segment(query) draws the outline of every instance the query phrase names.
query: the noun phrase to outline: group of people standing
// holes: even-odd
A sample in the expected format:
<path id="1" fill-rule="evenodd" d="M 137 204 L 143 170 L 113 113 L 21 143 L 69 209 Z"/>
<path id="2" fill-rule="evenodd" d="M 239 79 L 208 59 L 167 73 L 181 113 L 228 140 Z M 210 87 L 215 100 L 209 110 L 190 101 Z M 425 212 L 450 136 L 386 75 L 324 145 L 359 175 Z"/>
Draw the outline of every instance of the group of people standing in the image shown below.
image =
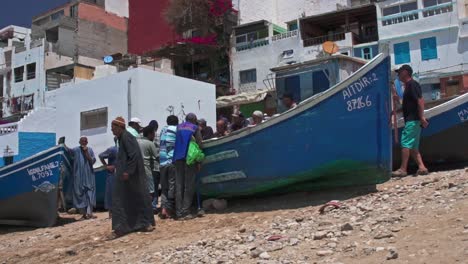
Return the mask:
<path id="1" fill-rule="evenodd" d="M 202 129 L 195 114 L 190 113 L 186 116 L 186 120 L 180 124 L 177 116 L 172 115 L 167 117 L 167 125 L 163 127 L 159 137 L 157 137 L 158 123 L 152 120 L 147 127 L 142 127 L 139 118 L 132 118 L 128 125 L 122 117 L 116 118 L 111 122 L 115 145 L 110 147 L 98 155 L 101 162 L 107 170 L 108 174 L 106 181 L 105 208 L 109 210 L 109 216 L 112 220 L 112 228 L 115 236 L 121 236 L 131 232 L 153 230 L 155 225 L 154 213 L 159 212 L 162 219 L 171 218 L 185 220 L 194 218 L 191 208 L 196 189 L 196 173 L 202 167 L 199 162 L 188 164 L 187 155 L 190 144 L 196 144 L 200 149 L 202 142 Z M 74 160 L 73 177 L 73 204 L 83 215 L 82 219 L 93 219 L 93 209 L 96 204 L 96 185 L 93 167 L 96 160 L 93 150 L 88 145 L 87 137 L 81 137 L 79 142 L 80 146 L 69 151 Z M 161 185 L 161 208 L 157 208 L 159 196 L 159 185 Z"/>

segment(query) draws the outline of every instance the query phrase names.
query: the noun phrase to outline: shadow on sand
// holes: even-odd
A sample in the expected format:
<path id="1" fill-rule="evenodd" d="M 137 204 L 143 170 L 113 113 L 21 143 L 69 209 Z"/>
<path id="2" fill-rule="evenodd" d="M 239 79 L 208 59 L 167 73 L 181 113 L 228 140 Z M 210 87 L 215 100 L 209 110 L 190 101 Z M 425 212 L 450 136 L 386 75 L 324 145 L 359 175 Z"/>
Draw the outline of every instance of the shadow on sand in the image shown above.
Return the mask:
<path id="1" fill-rule="evenodd" d="M 5 225 L 0 225 L 0 235 L 3 235 L 11 233 L 22 232 L 32 231 L 37 229 L 41 229 L 42 227 L 31 227 L 25 226 Z M 77 221 L 74 217 L 63 217 L 59 216 L 57 219 L 56 223 L 53 227 L 63 226 L 69 224 L 73 223 Z M 45 228 L 47 228 L 48 227 L 43 227 Z"/>
<path id="2" fill-rule="evenodd" d="M 228 208 L 223 211 L 207 211 L 207 213 L 212 214 L 237 213 L 246 212 L 262 212 L 282 210 L 300 209 L 305 207 L 322 205 L 332 200 L 345 201 L 349 199 L 365 195 L 371 193 L 377 192 L 376 185 L 371 186 L 357 187 L 351 187 L 328 190 L 309 192 L 301 192 L 255 197 L 249 197 L 232 199 L 228 199 Z"/>

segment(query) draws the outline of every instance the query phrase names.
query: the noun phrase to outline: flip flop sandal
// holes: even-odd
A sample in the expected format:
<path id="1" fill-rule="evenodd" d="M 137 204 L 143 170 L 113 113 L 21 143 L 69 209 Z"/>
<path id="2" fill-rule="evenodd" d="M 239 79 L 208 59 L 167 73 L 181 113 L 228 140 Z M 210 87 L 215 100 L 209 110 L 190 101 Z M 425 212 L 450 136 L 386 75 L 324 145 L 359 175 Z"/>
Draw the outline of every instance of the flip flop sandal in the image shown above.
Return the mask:
<path id="1" fill-rule="evenodd" d="M 429 173 L 429 171 L 427 170 L 418 170 L 417 173 L 417 175 L 422 176 L 430 174 Z"/>
<path id="2" fill-rule="evenodd" d="M 394 171 L 391 176 L 394 177 L 403 177 L 407 176 L 407 172 L 401 171 L 403 170 L 397 169 L 399 170 Z"/>

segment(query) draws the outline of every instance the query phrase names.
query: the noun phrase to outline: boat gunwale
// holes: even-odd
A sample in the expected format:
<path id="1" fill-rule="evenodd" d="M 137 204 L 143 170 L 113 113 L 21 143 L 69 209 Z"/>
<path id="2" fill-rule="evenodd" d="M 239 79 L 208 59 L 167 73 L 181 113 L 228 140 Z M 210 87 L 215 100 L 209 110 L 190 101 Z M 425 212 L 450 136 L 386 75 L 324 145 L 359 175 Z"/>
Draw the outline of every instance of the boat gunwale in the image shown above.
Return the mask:
<path id="1" fill-rule="evenodd" d="M 31 165 L 32 164 L 27 164 L 23 166 L 22 163 L 26 163 L 30 161 L 43 155 L 61 148 L 65 148 L 65 145 L 57 145 L 53 147 L 46 150 L 42 151 L 27 158 L 12 164 L 8 165 L 4 167 L 0 168 L 0 173 L 3 171 L 10 169 L 16 166 L 21 167 L 16 170 L 23 169 Z M 53 154 L 52 156 L 58 155 L 63 155 L 68 164 L 71 166 L 70 163 L 66 157 L 64 151 L 60 151 L 58 152 Z M 0 174 L 0 179 L 8 176 L 13 173 L 9 172 L 5 173 L 7 174 L 1 175 Z"/>
<path id="2" fill-rule="evenodd" d="M 203 142 L 203 148 L 208 148 L 212 147 L 233 141 L 265 129 L 284 121 L 303 112 L 324 101 L 345 89 L 350 85 L 358 80 L 368 73 L 371 69 L 379 64 L 389 56 L 381 53 L 375 57 L 345 79 L 326 90 L 309 98 L 308 98 L 301 102 L 293 109 L 288 110 L 276 116 L 273 116 L 264 122 L 253 127 L 248 127 L 234 132 L 227 136 L 208 140 Z"/>
<path id="3" fill-rule="evenodd" d="M 428 119 L 439 115 L 443 113 L 451 110 L 463 104 L 468 102 L 468 93 L 467 93 L 460 95 L 448 101 L 424 111 L 424 116 Z M 404 127 L 405 122 L 403 117 L 398 118 L 398 128 L 400 128 Z"/>

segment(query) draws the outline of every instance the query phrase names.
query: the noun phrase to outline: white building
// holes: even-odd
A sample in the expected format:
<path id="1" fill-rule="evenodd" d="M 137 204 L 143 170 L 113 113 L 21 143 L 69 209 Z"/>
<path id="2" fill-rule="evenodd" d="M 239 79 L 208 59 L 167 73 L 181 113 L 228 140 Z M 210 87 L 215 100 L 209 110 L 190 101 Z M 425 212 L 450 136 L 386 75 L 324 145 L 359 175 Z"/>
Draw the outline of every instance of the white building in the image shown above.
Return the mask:
<path id="1" fill-rule="evenodd" d="M 128 122 L 131 117 L 139 117 L 145 126 L 152 120 L 157 120 L 161 129 L 165 125 L 167 116 L 172 114 L 178 116 L 181 122 L 189 112 L 195 113 L 199 118 L 205 118 L 210 126 L 214 126 L 216 119 L 216 109 L 215 86 L 211 84 L 139 68 L 126 71 L 89 81 L 62 85 L 60 89 L 46 92 L 47 102 L 46 107 L 35 109 L 16 123 L 0 125 L 0 157 L 4 156 L 4 151 L 7 147 L 14 155 L 14 162 L 18 161 L 55 145 L 60 137 L 66 137 L 66 144 L 70 147 L 77 146 L 80 136 L 87 136 L 90 145 L 94 150 L 96 155 L 114 144 L 111 128 L 111 121 L 118 116 L 123 116 Z"/>
<path id="2" fill-rule="evenodd" d="M 467 17 L 466 7 L 468 1 L 434 0 L 388 0 L 377 3 L 379 40 L 382 48 L 389 48 L 393 67 L 398 67 L 405 63 L 411 65 L 416 76 L 421 82 L 426 99 L 438 99 L 439 93 L 443 97 L 448 97 L 468 90 L 468 76 L 465 72 L 468 68 L 468 29 L 466 25 Z"/>
<path id="3" fill-rule="evenodd" d="M 284 29 L 269 21 L 263 20 L 240 25 L 235 28 L 234 36 L 232 42 L 232 76 L 234 89 L 238 92 L 251 92 L 257 90 L 274 88 L 274 76 L 270 70 L 275 67 L 312 60 L 324 55 L 322 48 L 322 44 L 327 41 L 333 41 L 338 47 L 339 53 L 369 59 L 378 54 L 378 40 L 376 7 L 370 4 L 354 7 L 336 9 L 336 2 L 334 6 L 329 3 L 325 5 L 333 9 L 328 12 L 293 20 L 287 23 L 288 29 Z"/>

